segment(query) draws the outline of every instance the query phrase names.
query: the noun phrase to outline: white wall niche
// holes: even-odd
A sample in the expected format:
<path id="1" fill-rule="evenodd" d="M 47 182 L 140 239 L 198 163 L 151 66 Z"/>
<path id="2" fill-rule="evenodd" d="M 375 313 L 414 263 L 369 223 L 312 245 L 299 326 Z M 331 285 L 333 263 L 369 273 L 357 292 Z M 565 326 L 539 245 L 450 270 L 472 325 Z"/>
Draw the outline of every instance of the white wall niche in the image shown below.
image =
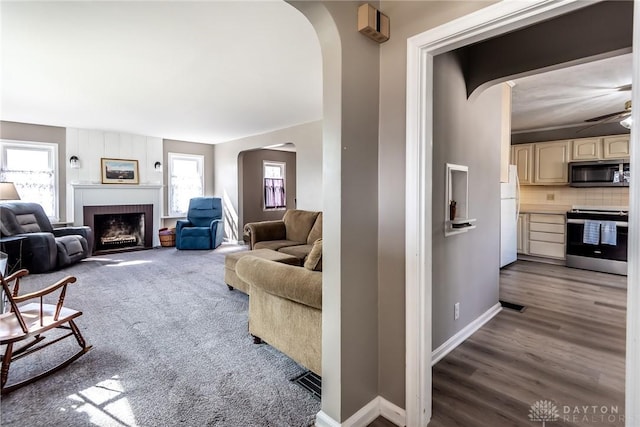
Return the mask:
<path id="1" fill-rule="evenodd" d="M 446 163 L 446 174 L 445 181 L 446 185 L 445 198 L 445 236 L 449 236 L 466 232 L 476 227 L 472 224 L 477 220 L 469 218 L 468 201 L 468 166 Z M 455 202 L 455 212 L 452 212 L 451 207 Z"/>

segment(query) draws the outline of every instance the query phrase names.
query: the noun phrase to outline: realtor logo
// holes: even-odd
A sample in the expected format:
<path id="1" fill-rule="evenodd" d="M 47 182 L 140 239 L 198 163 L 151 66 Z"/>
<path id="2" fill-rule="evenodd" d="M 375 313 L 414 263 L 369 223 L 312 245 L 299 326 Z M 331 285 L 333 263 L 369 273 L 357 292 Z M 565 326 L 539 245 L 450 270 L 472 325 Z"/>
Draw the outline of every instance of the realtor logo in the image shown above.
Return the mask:
<path id="1" fill-rule="evenodd" d="M 529 417 L 530 421 L 535 422 L 542 422 L 542 427 L 545 427 L 547 421 L 554 422 L 558 420 L 560 416 L 558 409 L 554 402 L 546 400 L 541 400 L 534 403 L 531 407 L 529 411 Z"/>

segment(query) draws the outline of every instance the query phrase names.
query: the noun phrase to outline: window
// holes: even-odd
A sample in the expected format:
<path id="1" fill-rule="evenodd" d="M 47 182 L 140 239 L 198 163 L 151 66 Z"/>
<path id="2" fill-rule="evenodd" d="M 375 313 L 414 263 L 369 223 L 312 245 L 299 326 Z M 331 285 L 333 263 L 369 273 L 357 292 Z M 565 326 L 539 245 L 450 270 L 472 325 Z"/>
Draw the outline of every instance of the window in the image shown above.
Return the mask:
<path id="1" fill-rule="evenodd" d="M 13 141 L 1 140 L 0 145 L 0 182 L 13 182 L 16 188 L 21 200 L 40 204 L 49 218 L 57 221 L 59 217 L 58 208 L 58 189 L 57 144 Z"/>
<path id="2" fill-rule="evenodd" d="M 285 176 L 285 163 L 264 161 L 263 165 L 264 187 L 264 210 L 282 209 L 286 209 Z"/>
<path id="3" fill-rule="evenodd" d="M 186 216 L 190 199 L 194 197 L 200 197 L 204 195 L 204 156 L 174 153 L 168 153 L 169 171 L 168 196 L 169 216 Z"/>

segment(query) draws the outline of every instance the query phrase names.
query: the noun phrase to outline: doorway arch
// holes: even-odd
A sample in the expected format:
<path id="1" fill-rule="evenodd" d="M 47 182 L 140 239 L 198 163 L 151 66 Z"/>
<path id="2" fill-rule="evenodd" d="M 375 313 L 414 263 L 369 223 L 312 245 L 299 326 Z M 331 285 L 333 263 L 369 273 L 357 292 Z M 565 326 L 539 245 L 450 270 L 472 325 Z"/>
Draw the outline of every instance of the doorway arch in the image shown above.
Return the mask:
<path id="1" fill-rule="evenodd" d="M 590 5 L 574 0 L 569 0 L 553 3 L 543 0 L 532 2 L 502 2 L 408 39 L 407 76 L 406 229 L 406 426 L 426 426 L 431 417 L 432 386 L 431 381 L 432 324 L 431 320 L 432 302 L 432 250 L 431 246 L 432 224 L 432 184 L 429 176 L 433 166 L 433 56 Z M 632 286 L 628 288 L 626 419 L 628 423 L 640 419 L 640 409 L 634 403 L 640 399 L 640 382 L 638 366 L 640 355 L 640 345 L 637 336 L 640 331 L 640 292 Z M 637 237 L 629 247 L 629 283 L 639 282 L 640 251 Z M 631 210 L 640 209 L 640 188 L 632 185 L 630 192 Z M 634 11 L 634 44 L 639 43 L 640 8 L 636 3 Z M 634 53 L 634 75 L 640 74 L 640 55 L 636 49 Z M 634 215 L 629 228 L 636 237 L 639 223 Z M 631 132 L 632 147 L 640 147 L 638 132 Z M 636 150 L 632 150 L 632 163 L 640 159 Z M 633 98 L 638 99 L 640 93 L 637 87 L 633 90 Z M 637 123 L 639 114 L 636 110 L 632 115 Z"/>

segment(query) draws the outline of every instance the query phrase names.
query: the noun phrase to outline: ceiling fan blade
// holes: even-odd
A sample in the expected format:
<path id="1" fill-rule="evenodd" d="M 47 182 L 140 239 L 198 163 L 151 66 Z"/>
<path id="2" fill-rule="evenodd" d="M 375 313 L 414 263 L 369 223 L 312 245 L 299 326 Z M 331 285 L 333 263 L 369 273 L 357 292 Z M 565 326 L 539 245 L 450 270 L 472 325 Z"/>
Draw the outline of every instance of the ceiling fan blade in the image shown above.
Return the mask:
<path id="1" fill-rule="evenodd" d="M 617 88 L 617 91 L 630 91 L 632 88 L 632 84 L 626 84 L 628 85 L 624 85 Z"/>
<path id="2" fill-rule="evenodd" d="M 599 125 L 611 122 L 617 120 L 621 120 L 626 117 L 632 113 L 629 111 L 623 111 L 623 112 L 611 114 L 606 116 L 600 120 L 594 123 L 594 119 L 585 120 L 585 122 L 592 122 L 593 124 L 580 129 L 575 132 L 580 133 Z"/>
<path id="3" fill-rule="evenodd" d="M 598 122 L 607 119 L 612 118 L 629 112 L 626 110 L 622 110 L 624 111 L 621 111 L 604 115 L 584 120 L 586 121 L 584 122 Z"/>

